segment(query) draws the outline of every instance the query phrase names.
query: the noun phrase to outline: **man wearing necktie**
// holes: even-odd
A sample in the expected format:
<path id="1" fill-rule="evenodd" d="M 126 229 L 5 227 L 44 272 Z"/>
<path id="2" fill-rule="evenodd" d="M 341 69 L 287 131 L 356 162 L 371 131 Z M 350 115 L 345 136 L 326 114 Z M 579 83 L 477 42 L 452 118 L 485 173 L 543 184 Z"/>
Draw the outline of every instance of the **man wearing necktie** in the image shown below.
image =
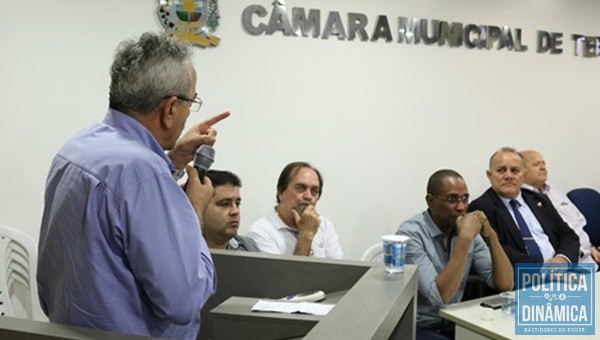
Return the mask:
<path id="1" fill-rule="evenodd" d="M 577 263 L 579 256 L 579 239 L 576 233 L 565 223 L 548 198 L 543 195 L 521 187 L 524 181 L 526 171 L 522 157 L 514 148 L 504 147 L 493 154 L 490 160 L 487 176 L 492 186 L 485 193 L 470 204 L 469 211 L 479 210 L 483 211 L 494 228 L 503 247 L 512 264 L 519 263 Z"/>

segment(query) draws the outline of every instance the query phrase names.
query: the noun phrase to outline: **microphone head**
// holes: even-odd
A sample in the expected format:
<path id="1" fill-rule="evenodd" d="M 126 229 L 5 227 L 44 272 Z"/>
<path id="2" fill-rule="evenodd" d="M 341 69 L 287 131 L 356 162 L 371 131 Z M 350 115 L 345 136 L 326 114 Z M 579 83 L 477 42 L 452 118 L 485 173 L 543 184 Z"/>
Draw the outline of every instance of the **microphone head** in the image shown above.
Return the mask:
<path id="1" fill-rule="evenodd" d="M 205 172 L 210 168 L 214 161 L 215 153 L 215 149 L 208 145 L 201 145 L 197 151 L 194 159 L 193 166 L 197 168 L 199 172 Z"/>

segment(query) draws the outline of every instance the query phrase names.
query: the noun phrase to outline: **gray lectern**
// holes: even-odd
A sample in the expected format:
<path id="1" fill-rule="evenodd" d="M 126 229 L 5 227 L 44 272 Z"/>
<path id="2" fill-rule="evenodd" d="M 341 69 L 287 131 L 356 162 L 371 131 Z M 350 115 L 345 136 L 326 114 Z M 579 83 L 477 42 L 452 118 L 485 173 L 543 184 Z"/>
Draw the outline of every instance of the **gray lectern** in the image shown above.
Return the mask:
<path id="1" fill-rule="evenodd" d="M 385 275 L 381 264 L 353 261 L 331 260 L 290 256 L 277 256 L 265 254 L 219 251 L 213 250 L 212 254 L 217 273 L 217 293 L 208 300 L 202 311 L 202 321 L 200 339 L 338 339 L 415 339 L 417 278 L 415 266 L 406 266 L 404 274 Z M 144 337 L 7 317 L 0 317 L 0 339 L 140 339 Z M 336 305 L 326 316 L 255 312 L 251 312 L 251 307 L 261 298 L 279 298 L 289 294 L 322 289 L 328 297 L 324 302 Z M 180 295 L 186 292 L 173 292 Z"/>
<path id="2" fill-rule="evenodd" d="M 0 339 L 21 340 L 48 340 L 71 339 L 83 340 L 90 339 L 133 340 L 143 340 L 158 339 L 160 338 L 147 337 L 128 334 L 116 333 L 93 329 L 63 325 L 53 323 L 1 316 L 0 319 Z"/>
<path id="3" fill-rule="evenodd" d="M 292 339 L 296 338 L 315 339 L 397 339 L 415 339 L 417 279 L 415 266 L 407 265 L 403 274 L 385 274 L 381 264 L 355 261 L 332 260 L 292 256 L 277 256 L 266 254 L 234 252 L 213 250 L 212 254 L 217 273 L 217 292 L 202 309 L 202 325 L 199 339 Z M 306 292 L 322 289 L 328 297 L 323 303 L 332 303 L 336 306 L 325 316 L 260 312 L 252 312 L 251 307 L 261 298 L 276 299 L 293 293 Z"/>

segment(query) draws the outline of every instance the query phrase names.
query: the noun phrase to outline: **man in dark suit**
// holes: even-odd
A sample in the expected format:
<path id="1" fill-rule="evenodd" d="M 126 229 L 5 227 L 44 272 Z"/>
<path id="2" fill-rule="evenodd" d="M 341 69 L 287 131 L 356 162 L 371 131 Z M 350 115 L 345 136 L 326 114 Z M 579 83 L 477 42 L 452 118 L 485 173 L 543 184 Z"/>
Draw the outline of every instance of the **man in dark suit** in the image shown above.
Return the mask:
<path id="1" fill-rule="evenodd" d="M 521 189 L 525 176 L 525 169 L 522 157 L 514 148 L 504 147 L 493 154 L 490 160 L 487 175 L 492 187 L 469 205 L 469 211 L 479 210 L 483 211 L 494 228 L 504 249 L 512 264 L 519 263 L 577 263 L 579 256 L 579 240 L 576 234 L 562 219 L 548 198 L 542 195 L 526 189 Z"/>

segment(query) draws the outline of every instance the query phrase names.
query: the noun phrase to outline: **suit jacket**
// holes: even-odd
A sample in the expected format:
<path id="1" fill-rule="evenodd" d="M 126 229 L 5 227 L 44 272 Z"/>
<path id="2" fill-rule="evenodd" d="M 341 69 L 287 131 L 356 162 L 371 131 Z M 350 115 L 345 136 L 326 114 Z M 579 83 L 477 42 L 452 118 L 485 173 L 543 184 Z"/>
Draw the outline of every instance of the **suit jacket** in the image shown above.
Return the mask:
<path id="1" fill-rule="evenodd" d="M 538 262 L 528 254 L 520 232 L 511 214 L 500 198 L 490 187 L 485 193 L 470 204 L 468 210 L 472 211 L 479 210 L 483 212 L 498 235 L 499 240 L 512 264 Z M 557 211 L 547 197 L 527 189 L 521 189 L 522 197 L 538 220 L 554 249 L 556 254 L 563 254 L 573 263 L 577 263 L 579 258 L 579 240 L 577 235 L 562 219 Z"/>

